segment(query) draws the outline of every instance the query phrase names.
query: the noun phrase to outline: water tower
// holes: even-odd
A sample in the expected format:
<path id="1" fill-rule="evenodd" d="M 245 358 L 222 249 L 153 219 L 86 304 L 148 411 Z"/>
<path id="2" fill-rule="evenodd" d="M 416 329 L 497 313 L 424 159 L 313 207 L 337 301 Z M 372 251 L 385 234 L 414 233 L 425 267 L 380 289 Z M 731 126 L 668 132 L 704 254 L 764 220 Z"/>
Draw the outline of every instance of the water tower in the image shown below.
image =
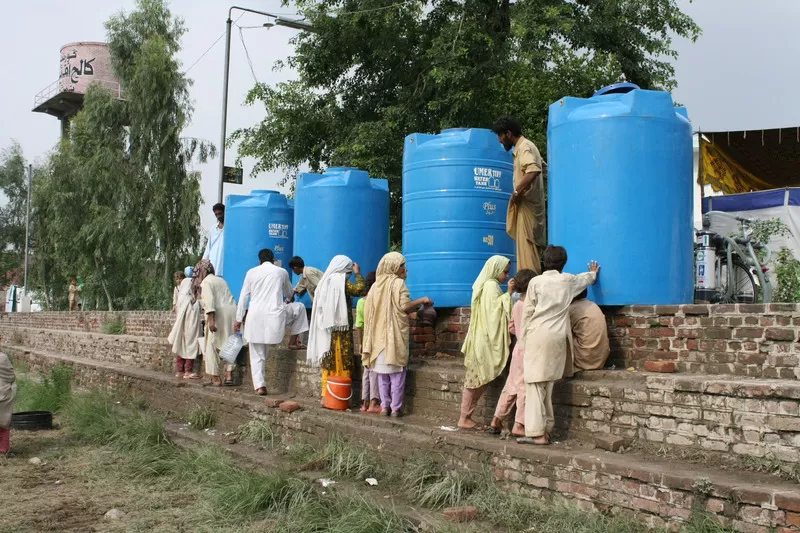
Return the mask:
<path id="1" fill-rule="evenodd" d="M 89 86 L 93 84 L 98 84 L 108 90 L 118 99 L 123 99 L 123 94 L 119 80 L 112 69 L 110 52 L 106 43 L 92 42 L 77 42 L 65 45 L 61 48 L 59 78 L 35 96 L 33 111 L 53 115 L 61 121 L 62 137 L 67 136 L 69 129 L 69 119 L 82 109 L 84 97 Z"/>

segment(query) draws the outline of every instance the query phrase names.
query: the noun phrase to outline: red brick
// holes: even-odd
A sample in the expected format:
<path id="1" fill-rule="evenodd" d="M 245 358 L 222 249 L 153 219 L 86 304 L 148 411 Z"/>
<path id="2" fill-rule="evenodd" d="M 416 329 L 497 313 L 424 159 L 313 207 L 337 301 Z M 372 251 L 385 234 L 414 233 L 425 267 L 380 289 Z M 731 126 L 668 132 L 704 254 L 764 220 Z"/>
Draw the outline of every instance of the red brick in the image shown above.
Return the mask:
<path id="1" fill-rule="evenodd" d="M 792 526 L 800 528 L 800 513 L 790 512 L 786 512 L 786 525 L 791 527 Z"/>
<path id="2" fill-rule="evenodd" d="M 291 413 L 302 408 L 297 402 L 293 401 L 283 401 L 279 406 L 280 410 L 289 413 Z"/>
<path id="3" fill-rule="evenodd" d="M 757 339 L 761 338 L 764 334 L 764 330 L 761 328 L 756 328 L 746 327 L 744 328 L 737 328 L 734 332 L 734 338 L 741 339 Z"/>
<path id="4" fill-rule="evenodd" d="M 597 448 L 612 452 L 617 452 L 621 448 L 626 445 L 626 439 L 615 435 L 606 434 L 594 435 L 594 443 Z"/>
<path id="5" fill-rule="evenodd" d="M 765 337 L 767 340 L 780 341 L 793 341 L 797 338 L 794 329 L 782 328 L 767 328 L 765 332 Z"/>
<path id="6" fill-rule="evenodd" d="M 780 509 L 797 512 L 800 513 L 800 492 L 780 492 L 775 494 L 774 499 L 774 504 Z M 800 525 L 800 521 L 798 523 L 793 525 Z"/>
<path id="7" fill-rule="evenodd" d="M 659 305 L 655 307 L 654 313 L 658 315 L 676 315 L 679 311 L 679 306 L 671 305 Z"/>
<path id="8" fill-rule="evenodd" d="M 476 507 L 472 506 L 467 506 L 463 507 L 453 507 L 444 509 L 442 513 L 447 520 L 454 522 L 467 522 L 476 520 L 478 517 L 478 511 Z"/>
<path id="9" fill-rule="evenodd" d="M 683 311 L 684 315 L 709 315 L 709 305 L 699 305 L 691 304 L 681 306 L 681 310 Z"/>
<path id="10" fill-rule="evenodd" d="M 730 339 L 732 331 L 728 328 L 716 327 L 712 327 L 704 330 L 703 335 L 705 338 L 712 339 Z"/>
<path id="11" fill-rule="evenodd" d="M 678 359 L 678 353 L 671 351 L 655 351 L 652 355 L 652 359 L 660 361 L 669 361 Z"/>
<path id="12" fill-rule="evenodd" d="M 668 373 L 675 373 L 675 363 L 671 361 L 645 361 L 645 370 L 649 372 Z"/>

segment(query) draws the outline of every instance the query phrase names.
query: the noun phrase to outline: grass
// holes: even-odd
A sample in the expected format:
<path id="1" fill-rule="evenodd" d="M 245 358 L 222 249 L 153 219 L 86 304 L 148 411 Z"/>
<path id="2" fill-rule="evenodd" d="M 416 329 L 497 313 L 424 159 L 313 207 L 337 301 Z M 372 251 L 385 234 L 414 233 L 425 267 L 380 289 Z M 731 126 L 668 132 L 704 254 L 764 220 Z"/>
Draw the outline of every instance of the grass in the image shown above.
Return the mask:
<path id="1" fill-rule="evenodd" d="M 330 475 L 341 478 L 362 481 L 368 477 L 382 477 L 384 470 L 378 459 L 368 449 L 355 447 L 339 436 L 335 435 L 329 439 L 322 456 L 327 463 L 327 469 Z"/>
<path id="2" fill-rule="evenodd" d="M 795 483 L 800 483 L 800 463 L 791 463 L 780 460 L 772 452 L 768 452 L 765 456 L 760 458 L 752 457 L 747 457 L 745 461 L 747 469 L 757 472 L 772 474 Z"/>
<path id="3" fill-rule="evenodd" d="M 102 328 L 104 334 L 115 335 L 124 335 L 126 332 L 126 326 L 124 318 L 122 314 L 114 314 L 111 318 L 103 323 Z"/>
<path id="4" fill-rule="evenodd" d="M 192 429 L 199 431 L 211 428 L 216 424 L 216 417 L 213 411 L 203 406 L 197 405 L 188 412 L 187 417 L 188 423 Z"/>
<path id="5" fill-rule="evenodd" d="M 237 431 L 237 440 L 243 443 L 253 445 L 261 449 L 268 449 L 273 447 L 275 442 L 276 436 L 274 429 L 270 424 L 261 420 L 252 420 L 247 423 L 240 426 Z"/>
<path id="6" fill-rule="evenodd" d="M 59 412 L 68 400 L 70 396 L 73 371 L 70 367 L 60 365 L 51 369 L 49 373 L 40 372 L 40 380 L 34 380 L 24 377 L 17 379 L 18 390 L 13 409 L 17 412 L 28 411 L 46 411 Z"/>
<path id="7" fill-rule="evenodd" d="M 470 496 L 478 490 L 482 480 L 477 474 L 465 469 L 443 471 L 431 458 L 425 458 L 408 463 L 402 477 L 404 488 L 411 499 L 420 504 L 434 509 L 462 505 L 467 502 Z"/>

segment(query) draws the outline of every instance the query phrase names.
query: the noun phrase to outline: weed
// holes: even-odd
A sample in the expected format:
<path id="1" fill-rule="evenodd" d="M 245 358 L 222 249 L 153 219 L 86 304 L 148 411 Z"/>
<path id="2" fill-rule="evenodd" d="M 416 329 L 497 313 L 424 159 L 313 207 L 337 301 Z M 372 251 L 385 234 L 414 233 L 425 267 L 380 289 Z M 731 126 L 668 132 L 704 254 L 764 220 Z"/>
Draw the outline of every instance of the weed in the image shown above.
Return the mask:
<path id="1" fill-rule="evenodd" d="M 49 374 L 40 372 L 40 381 L 35 381 L 28 379 L 18 379 L 18 393 L 15 403 L 15 411 L 48 411 L 59 412 L 69 400 L 71 393 L 71 383 L 73 372 L 71 368 L 64 365 L 58 365 L 51 369 Z"/>
<path id="2" fill-rule="evenodd" d="M 332 436 L 328 442 L 323 454 L 326 461 L 329 474 L 336 477 L 359 480 L 363 480 L 367 477 L 377 477 L 381 475 L 383 470 L 376 458 L 367 449 L 357 449 L 339 436 Z"/>
<path id="3" fill-rule="evenodd" d="M 443 471 L 431 460 L 426 458 L 420 461 L 411 462 L 407 467 L 403 477 L 403 483 L 411 498 L 420 504 L 433 508 L 438 508 L 461 505 L 465 503 L 483 484 L 480 476 L 468 470 L 453 470 Z"/>
<path id="4" fill-rule="evenodd" d="M 696 480 L 692 483 L 692 487 L 693 491 L 700 495 L 707 497 L 713 493 L 714 487 L 713 483 L 707 478 L 701 477 Z"/>
<path id="5" fill-rule="evenodd" d="M 685 523 L 681 530 L 681 533 L 734 533 L 734 530 L 723 527 L 718 518 L 707 513 L 695 513 L 688 522 Z"/>
<path id="6" fill-rule="evenodd" d="M 104 334 L 115 335 L 124 335 L 126 332 L 126 326 L 124 318 L 122 314 L 113 314 L 111 318 L 103 323 L 102 329 Z"/>
<path id="7" fill-rule="evenodd" d="M 764 457 L 747 457 L 745 460 L 747 468 L 756 472 L 762 472 L 776 475 L 796 483 L 800 483 L 800 464 L 796 463 L 788 463 L 777 458 L 772 452 L 768 452 Z"/>
<path id="8" fill-rule="evenodd" d="M 273 427 L 269 424 L 261 420 L 252 420 L 247 423 L 239 427 L 237 431 L 238 440 L 246 444 L 255 445 L 263 449 L 270 448 L 274 445 L 276 435 Z"/>
<path id="9" fill-rule="evenodd" d="M 298 466 L 298 470 L 302 471 L 309 469 L 311 465 L 321 462 L 319 458 L 319 453 L 313 446 L 306 442 L 300 441 L 295 441 L 286 446 L 285 453 L 293 464 Z"/>
<path id="10" fill-rule="evenodd" d="M 214 412 L 203 406 L 197 405 L 191 409 L 187 415 L 187 421 L 191 428 L 198 431 L 207 429 L 212 427 L 215 425 L 216 419 Z"/>
<path id="11" fill-rule="evenodd" d="M 315 496 L 298 502 L 277 518 L 273 533 L 403 533 L 417 531 L 413 524 L 390 509 L 376 505 L 358 496 L 351 497 L 337 496 L 326 499 Z"/>

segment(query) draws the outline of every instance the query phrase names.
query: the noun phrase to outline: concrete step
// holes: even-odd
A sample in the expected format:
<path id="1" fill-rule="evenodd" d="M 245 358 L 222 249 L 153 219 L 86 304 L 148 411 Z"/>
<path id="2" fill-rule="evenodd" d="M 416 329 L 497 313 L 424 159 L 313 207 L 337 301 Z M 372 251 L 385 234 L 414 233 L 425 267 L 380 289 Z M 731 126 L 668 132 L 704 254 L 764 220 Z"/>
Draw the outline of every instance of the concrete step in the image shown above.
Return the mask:
<path id="1" fill-rule="evenodd" d="M 663 460 L 648 454 L 609 452 L 593 448 L 589 443 L 568 440 L 550 446 L 526 447 L 513 441 L 474 432 L 450 431 L 438 422 L 418 415 L 397 419 L 363 415 L 356 411 L 336 412 L 321 409 L 316 399 L 295 396 L 304 409 L 290 414 L 266 406 L 264 400 L 247 390 L 209 387 L 176 379 L 165 373 L 90 359 L 31 350 L 8 348 L 13 356 L 23 358 L 36 367 L 49 367 L 61 363 L 73 366 L 81 385 L 109 387 L 121 393 L 140 395 L 148 399 L 153 407 L 168 413 L 181 413 L 193 405 L 202 404 L 217 412 L 220 429 L 229 431 L 254 417 L 268 421 L 291 437 L 323 441 L 336 433 L 372 448 L 388 461 L 401 461 L 424 454 L 452 466 L 474 468 L 492 467 L 496 480 L 506 488 L 533 497 L 547 497 L 557 494 L 572 499 L 587 508 L 636 512 L 647 525 L 659 527 L 688 518 L 694 509 L 705 509 L 736 530 L 767 533 L 772 526 L 782 533 L 800 530 L 800 491 L 798 485 L 772 476 L 676 460 Z"/>

